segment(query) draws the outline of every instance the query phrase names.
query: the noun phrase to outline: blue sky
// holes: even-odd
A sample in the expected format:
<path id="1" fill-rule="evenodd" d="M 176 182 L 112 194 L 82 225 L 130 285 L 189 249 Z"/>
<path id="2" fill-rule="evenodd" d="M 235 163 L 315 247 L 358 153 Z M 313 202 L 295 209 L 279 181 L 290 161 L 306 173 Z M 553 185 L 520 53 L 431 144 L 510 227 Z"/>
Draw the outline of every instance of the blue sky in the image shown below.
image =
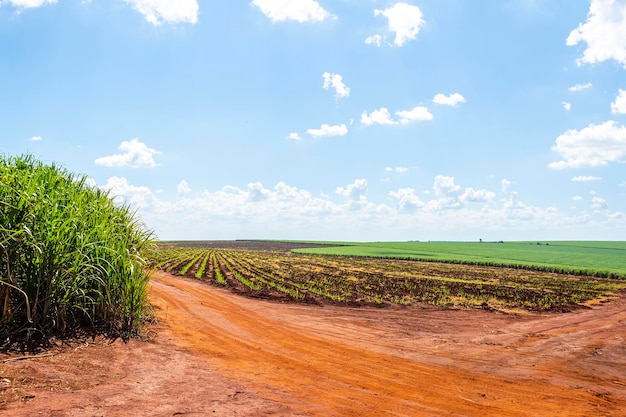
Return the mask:
<path id="1" fill-rule="evenodd" d="M 28 153 L 88 176 L 93 182 L 134 207 L 144 223 L 163 239 L 469 240 L 624 239 L 626 227 L 626 0 L 404 0 L 255 0 L 251 1 L 143 0 L 0 0 L 0 153 L 12 155 Z"/>

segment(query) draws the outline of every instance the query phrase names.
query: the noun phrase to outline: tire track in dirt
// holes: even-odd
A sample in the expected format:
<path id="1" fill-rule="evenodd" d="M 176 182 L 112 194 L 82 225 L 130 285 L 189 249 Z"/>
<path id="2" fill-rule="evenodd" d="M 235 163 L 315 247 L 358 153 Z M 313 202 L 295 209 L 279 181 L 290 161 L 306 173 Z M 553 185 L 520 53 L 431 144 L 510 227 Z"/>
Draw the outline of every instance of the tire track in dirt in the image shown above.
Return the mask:
<path id="1" fill-rule="evenodd" d="M 592 390 L 587 369 L 573 365 L 580 357 L 580 349 L 553 353 L 555 346 L 562 342 L 564 335 L 574 335 L 584 346 L 582 334 L 596 331 L 595 338 L 623 324 L 626 319 L 624 310 L 613 312 L 602 328 L 603 318 L 598 318 L 594 326 L 584 315 L 564 315 L 535 319 L 519 319 L 477 311 L 445 311 L 413 308 L 398 310 L 297 306 L 247 299 L 202 283 L 157 272 L 151 282 L 151 298 L 161 322 L 175 341 L 220 370 L 223 375 L 238 381 L 260 395 L 289 406 L 293 415 L 330 416 L 558 416 L 619 416 L 626 407 L 626 387 L 613 384 L 614 375 L 594 380 Z"/>

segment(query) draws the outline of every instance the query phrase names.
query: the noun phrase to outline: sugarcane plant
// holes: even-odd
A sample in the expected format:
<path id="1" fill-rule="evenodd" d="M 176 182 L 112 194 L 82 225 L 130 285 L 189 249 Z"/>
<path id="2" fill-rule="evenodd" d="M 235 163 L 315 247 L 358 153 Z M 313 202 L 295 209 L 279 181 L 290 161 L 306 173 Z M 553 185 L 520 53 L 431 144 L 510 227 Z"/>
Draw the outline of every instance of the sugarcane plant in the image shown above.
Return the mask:
<path id="1" fill-rule="evenodd" d="M 53 335 L 63 335 L 85 326 L 103 328 L 127 336 L 135 334 L 148 311 L 146 288 L 149 277 L 145 260 L 148 253 L 153 247 L 153 235 L 139 220 L 129 206 L 116 202 L 109 193 L 92 185 L 87 177 L 73 174 L 61 167 L 40 162 L 30 155 L 11 157 L 0 156 L 0 348 L 16 342 L 27 342 L 46 339 Z"/>

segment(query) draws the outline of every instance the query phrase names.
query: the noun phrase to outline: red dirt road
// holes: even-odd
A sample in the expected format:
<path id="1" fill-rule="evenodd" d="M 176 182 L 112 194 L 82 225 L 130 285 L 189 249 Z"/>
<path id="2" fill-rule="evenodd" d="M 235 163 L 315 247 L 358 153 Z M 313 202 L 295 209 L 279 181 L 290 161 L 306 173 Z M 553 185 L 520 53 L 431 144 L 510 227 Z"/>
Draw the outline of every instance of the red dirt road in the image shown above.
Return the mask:
<path id="1" fill-rule="evenodd" d="M 289 407 L 289 415 L 342 416 L 626 416 L 626 304 L 623 296 L 607 304 L 566 314 L 535 315 L 522 318 L 474 310 L 442 310 L 421 308 L 374 309 L 370 308 L 318 307 L 273 303 L 242 298 L 195 281 L 157 274 L 152 283 L 153 301 L 171 337 L 207 361 L 222 374 L 239 382 L 260 395 Z"/>
<path id="2" fill-rule="evenodd" d="M 159 319 L 157 342 L 97 343 L 59 352 L 57 356 L 0 364 L 0 416 L 22 417 L 109 416 L 475 416 L 626 416 L 626 293 L 607 303 L 569 313 L 517 316 L 474 310 L 441 310 L 427 307 L 363 308 L 285 304 L 245 298 L 200 282 L 157 273 L 150 285 L 151 298 Z"/>

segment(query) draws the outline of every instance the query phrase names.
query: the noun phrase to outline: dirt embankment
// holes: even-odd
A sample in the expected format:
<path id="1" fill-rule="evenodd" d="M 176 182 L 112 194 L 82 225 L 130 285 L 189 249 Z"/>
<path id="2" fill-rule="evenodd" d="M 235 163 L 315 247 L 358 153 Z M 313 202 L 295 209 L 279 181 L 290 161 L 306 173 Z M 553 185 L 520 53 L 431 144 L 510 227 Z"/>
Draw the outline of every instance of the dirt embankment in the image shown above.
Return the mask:
<path id="1" fill-rule="evenodd" d="M 0 371 L 0 412 L 16 417 L 35 415 L 74 416 L 271 415 L 294 416 L 626 416 L 626 299 L 625 294 L 609 303 L 565 314 L 513 316 L 473 310 L 443 310 L 419 307 L 377 309 L 285 304 L 243 298 L 202 283 L 158 273 L 151 284 L 151 296 L 160 320 L 158 342 L 103 345 L 82 348 L 52 357 L 4 364 Z M 20 385 L 20 375 L 34 379 Z M 9 393 L 15 401 L 7 403 Z"/>

